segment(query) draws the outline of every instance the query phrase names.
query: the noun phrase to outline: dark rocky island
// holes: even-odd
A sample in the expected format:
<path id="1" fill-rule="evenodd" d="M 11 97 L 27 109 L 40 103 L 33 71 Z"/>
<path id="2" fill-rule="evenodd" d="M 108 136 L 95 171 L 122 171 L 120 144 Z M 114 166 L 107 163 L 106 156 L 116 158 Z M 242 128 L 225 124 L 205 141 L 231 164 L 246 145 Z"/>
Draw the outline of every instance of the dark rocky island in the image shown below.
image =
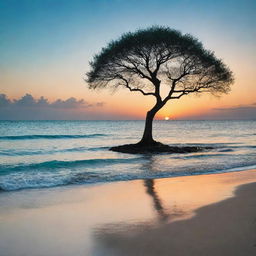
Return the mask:
<path id="1" fill-rule="evenodd" d="M 172 153 L 170 154 L 177 153 L 188 153 L 201 152 L 206 150 L 213 149 L 210 147 L 190 146 L 170 146 L 159 142 L 155 142 L 155 143 L 149 145 L 145 145 L 140 143 L 132 144 L 128 144 L 119 146 L 111 147 L 109 150 L 117 152 L 135 154 L 140 154 L 151 153 L 155 154 L 160 153 Z"/>

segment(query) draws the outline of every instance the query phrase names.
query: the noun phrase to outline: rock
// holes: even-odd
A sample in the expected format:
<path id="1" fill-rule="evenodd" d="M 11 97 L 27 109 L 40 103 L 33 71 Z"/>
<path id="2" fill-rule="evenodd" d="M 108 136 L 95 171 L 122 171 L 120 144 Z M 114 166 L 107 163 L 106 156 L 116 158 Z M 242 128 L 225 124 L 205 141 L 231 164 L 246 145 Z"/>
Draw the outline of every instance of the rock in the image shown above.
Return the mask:
<path id="1" fill-rule="evenodd" d="M 150 145 L 144 145 L 139 143 L 135 144 L 128 144 L 119 146 L 111 147 L 110 150 L 112 151 L 124 153 L 136 154 L 155 153 L 153 154 L 162 153 L 187 153 L 200 152 L 205 150 L 212 149 L 213 148 L 207 147 L 187 146 L 171 146 L 163 144 L 159 142 L 155 142 L 154 144 Z"/>

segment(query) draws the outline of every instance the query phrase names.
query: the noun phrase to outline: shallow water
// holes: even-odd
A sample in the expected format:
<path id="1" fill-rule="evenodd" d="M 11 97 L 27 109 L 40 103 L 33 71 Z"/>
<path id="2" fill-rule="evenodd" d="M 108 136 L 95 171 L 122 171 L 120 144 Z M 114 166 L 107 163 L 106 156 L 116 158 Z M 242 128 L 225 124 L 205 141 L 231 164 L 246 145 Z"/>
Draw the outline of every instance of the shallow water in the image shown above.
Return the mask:
<path id="1" fill-rule="evenodd" d="M 240 170 L 256 167 L 256 121 L 154 121 L 154 135 L 155 139 L 170 145 L 196 145 L 213 147 L 213 149 L 198 153 L 180 154 L 135 155 L 112 152 L 107 149 L 112 146 L 137 142 L 141 137 L 144 126 L 144 121 L 0 121 L 0 190 L 14 190 L 32 188 L 40 188 L 74 184 L 92 183 L 147 178 L 168 177 Z"/>

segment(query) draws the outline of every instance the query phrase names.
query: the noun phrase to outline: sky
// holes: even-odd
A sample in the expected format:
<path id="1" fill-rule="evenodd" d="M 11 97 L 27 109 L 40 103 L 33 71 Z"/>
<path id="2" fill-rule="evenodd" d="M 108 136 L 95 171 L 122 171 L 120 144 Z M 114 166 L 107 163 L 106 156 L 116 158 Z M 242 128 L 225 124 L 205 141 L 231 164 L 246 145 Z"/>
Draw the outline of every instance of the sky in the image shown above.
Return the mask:
<path id="1" fill-rule="evenodd" d="M 179 30 L 183 33 L 189 33 L 198 38 L 206 48 L 211 50 L 228 65 L 235 75 L 235 82 L 230 93 L 219 98 L 210 95 L 194 96 L 186 96 L 178 100 L 171 101 L 157 114 L 156 119 L 162 119 L 167 116 L 171 119 L 208 119 L 212 120 L 241 119 L 256 119 L 256 80 L 255 76 L 256 66 L 255 62 L 256 56 L 256 0 L 217 0 L 213 1 L 193 0 L 160 0 L 156 1 L 150 0 L 29 0 L 0 0 L 0 119 L 4 120 L 29 119 L 69 119 L 89 120 L 144 119 L 146 112 L 154 105 L 154 98 L 123 89 L 118 90 L 114 93 L 106 89 L 102 90 L 89 90 L 85 80 L 85 73 L 89 71 L 89 62 L 108 42 L 119 38 L 121 34 L 154 25 L 163 25 Z"/>

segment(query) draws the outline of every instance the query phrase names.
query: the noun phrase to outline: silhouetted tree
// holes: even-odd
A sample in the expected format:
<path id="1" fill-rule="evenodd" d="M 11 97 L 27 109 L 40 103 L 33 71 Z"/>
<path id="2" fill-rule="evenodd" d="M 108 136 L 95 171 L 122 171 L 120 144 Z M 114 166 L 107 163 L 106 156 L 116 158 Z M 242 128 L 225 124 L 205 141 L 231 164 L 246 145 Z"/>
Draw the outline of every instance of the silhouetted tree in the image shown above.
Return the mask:
<path id="1" fill-rule="evenodd" d="M 170 100 L 178 99 L 187 94 L 207 92 L 216 95 L 229 92 L 233 79 L 232 73 L 226 65 L 220 59 L 216 58 L 213 52 L 204 49 L 202 43 L 192 36 L 188 34 L 183 35 L 181 32 L 165 27 L 154 26 L 147 29 L 139 30 L 133 33 L 127 33 L 121 36 L 121 38 L 108 44 L 106 48 L 102 48 L 101 52 L 90 62 L 91 70 L 87 74 L 87 80 L 90 89 L 103 88 L 116 88 L 123 87 L 128 89 L 132 92 L 139 92 L 146 96 L 154 96 L 156 101 L 152 109 L 147 112 L 144 133 L 142 139 L 137 145 L 147 146 L 154 145 L 155 142 L 152 136 L 152 123 L 156 113 Z M 163 85 L 170 87 L 166 96 L 162 96 L 160 92 Z"/>

